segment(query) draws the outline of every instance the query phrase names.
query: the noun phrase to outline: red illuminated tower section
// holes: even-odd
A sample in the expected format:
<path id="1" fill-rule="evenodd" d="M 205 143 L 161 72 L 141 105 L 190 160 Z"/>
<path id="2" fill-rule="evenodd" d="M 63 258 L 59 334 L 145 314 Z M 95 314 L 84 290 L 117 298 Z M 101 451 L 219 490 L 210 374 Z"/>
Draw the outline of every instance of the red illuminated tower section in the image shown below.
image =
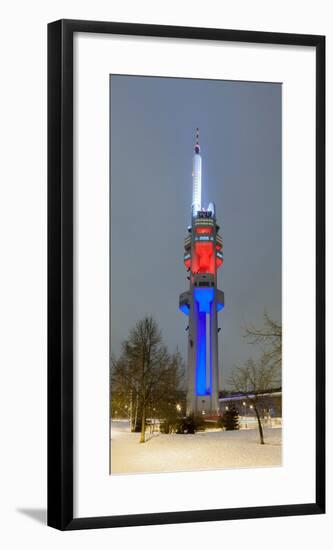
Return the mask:
<path id="1" fill-rule="evenodd" d="M 187 394 L 187 413 L 218 414 L 218 399 L 220 379 L 219 372 L 218 347 L 218 332 L 217 315 L 224 305 L 224 293 L 217 288 L 217 270 L 223 263 L 223 243 L 216 220 L 215 207 L 213 203 L 209 204 L 207 210 L 201 206 L 201 155 L 199 141 L 199 134 L 197 129 L 194 151 L 192 176 L 193 180 L 192 213 L 190 226 L 188 230 L 189 234 L 184 243 L 184 262 L 189 275 L 189 290 L 180 295 L 179 306 L 182 311 L 189 316 L 188 335 L 188 349 L 187 372 L 188 379 Z"/>

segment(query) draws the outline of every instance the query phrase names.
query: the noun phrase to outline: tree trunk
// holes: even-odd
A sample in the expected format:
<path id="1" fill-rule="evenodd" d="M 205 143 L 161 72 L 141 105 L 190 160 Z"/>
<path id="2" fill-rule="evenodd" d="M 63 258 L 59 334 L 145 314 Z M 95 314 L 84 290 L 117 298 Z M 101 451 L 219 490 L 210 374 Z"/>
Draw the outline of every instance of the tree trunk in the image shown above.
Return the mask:
<path id="1" fill-rule="evenodd" d="M 138 407 L 138 395 L 136 396 L 135 411 L 134 418 L 134 422 L 132 421 L 131 431 L 134 432 L 136 428 L 137 423 Z"/>
<path id="2" fill-rule="evenodd" d="M 145 405 L 143 405 L 142 408 L 142 413 L 141 426 L 141 430 L 140 443 L 144 443 L 145 441 Z"/>
<path id="3" fill-rule="evenodd" d="M 255 404 L 254 407 L 254 408 L 256 415 L 258 423 L 258 427 L 260 436 L 260 444 L 264 444 L 264 439 L 262 426 L 260 417 L 259 412 Z"/>
<path id="4" fill-rule="evenodd" d="M 130 402 L 129 417 L 130 427 L 131 433 L 133 430 L 133 401 L 132 390 L 130 390 Z"/>

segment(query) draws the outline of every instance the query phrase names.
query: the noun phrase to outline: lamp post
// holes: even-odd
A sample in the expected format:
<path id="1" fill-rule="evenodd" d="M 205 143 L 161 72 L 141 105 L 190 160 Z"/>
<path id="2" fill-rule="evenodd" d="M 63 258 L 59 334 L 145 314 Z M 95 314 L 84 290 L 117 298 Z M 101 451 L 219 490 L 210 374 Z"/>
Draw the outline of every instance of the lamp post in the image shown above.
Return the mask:
<path id="1" fill-rule="evenodd" d="M 244 413 L 244 407 L 245 409 L 245 415 L 244 415 L 246 420 L 245 421 L 245 426 L 246 430 L 248 426 L 247 425 L 247 414 L 246 401 L 243 401 L 242 406 L 243 404 L 243 415 Z"/>

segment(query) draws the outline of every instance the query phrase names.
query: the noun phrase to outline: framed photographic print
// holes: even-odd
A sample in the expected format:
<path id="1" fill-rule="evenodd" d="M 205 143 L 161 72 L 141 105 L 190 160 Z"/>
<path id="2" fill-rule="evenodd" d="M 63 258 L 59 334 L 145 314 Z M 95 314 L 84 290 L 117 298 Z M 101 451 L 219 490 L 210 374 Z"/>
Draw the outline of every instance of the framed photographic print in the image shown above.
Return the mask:
<path id="1" fill-rule="evenodd" d="M 62 530 L 325 513 L 325 38 L 321 36 L 86 21 L 63 20 L 48 24 L 48 525 Z"/>

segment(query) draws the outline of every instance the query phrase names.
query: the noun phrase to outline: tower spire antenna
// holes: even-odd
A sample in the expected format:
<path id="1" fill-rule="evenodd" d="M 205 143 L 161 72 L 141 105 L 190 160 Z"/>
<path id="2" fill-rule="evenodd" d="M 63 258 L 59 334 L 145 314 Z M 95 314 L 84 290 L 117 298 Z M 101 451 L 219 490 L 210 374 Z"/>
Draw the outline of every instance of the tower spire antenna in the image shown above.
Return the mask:
<path id="1" fill-rule="evenodd" d="M 195 139 L 195 147 L 194 149 L 196 154 L 199 154 L 200 152 L 199 135 L 199 128 L 196 128 Z"/>

